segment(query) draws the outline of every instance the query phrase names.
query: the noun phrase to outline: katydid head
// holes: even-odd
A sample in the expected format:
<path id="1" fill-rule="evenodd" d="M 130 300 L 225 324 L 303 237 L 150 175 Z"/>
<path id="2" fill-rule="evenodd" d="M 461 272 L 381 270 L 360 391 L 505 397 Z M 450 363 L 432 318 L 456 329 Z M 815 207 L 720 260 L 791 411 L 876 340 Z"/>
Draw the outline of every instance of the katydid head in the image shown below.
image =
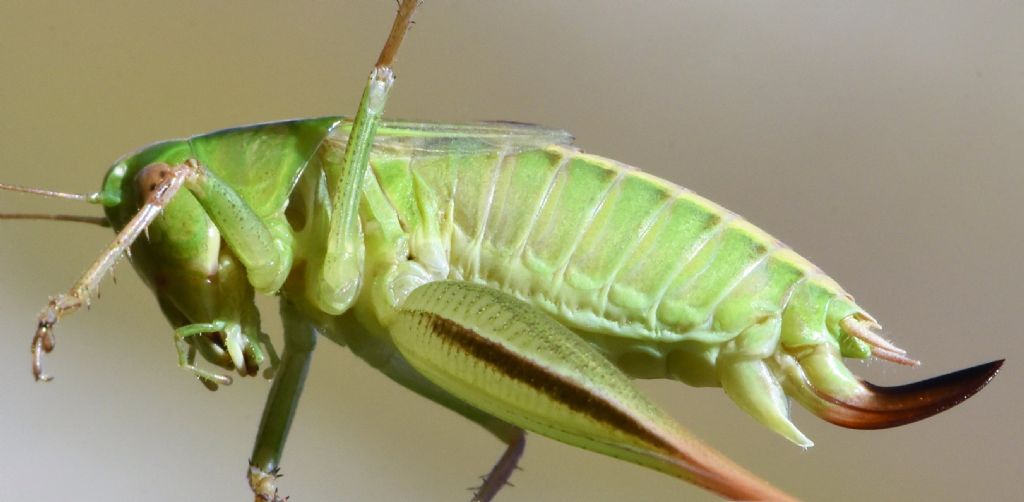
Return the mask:
<path id="1" fill-rule="evenodd" d="M 100 192 L 89 194 L 73 194 L 0 183 L 0 190 L 11 191 L 102 204 L 106 218 L 56 214 L 0 213 L 0 220 L 21 219 L 39 219 L 90 223 L 116 229 L 117 237 L 66 294 L 53 295 L 39 314 L 36 332 L 32 342 L 33 373 L 37 381 L 48 381 L 52 378 L 42 371 L 42 355 L 53 351 L 55 344 L 54 327 L 62 317 L 90 303 L 103 277 L 125 255 L 130 256 L 133 265 L 143 280 L 155 293 L 161 309 L 175 329 L 174 338 L 180 366 L 192 371 L 207 388 L 215 390 L 218 384 L 230 384 L 232 379 L 195 367 L 194 362 L 197 353 L 211 363 L 226 369 L 234 369 L 244 376 L 254 376 L 269 356 L 268 379 L 278 360 L 268 339 L 260 330 L 259 312 L 254 303 L 254 291 L 244 267 L 223 242 L 219 230 L 193 195 L 181 187 L 198 172 L 197 163 L 190 159 L 192 148 L 188 140 L 175 140 L 152 145 L 121 159 L 108 170 Z"/>
<path id="2" fill-rule="evenodd" d="M 263 347 L 266 337 L 261 333 L 259 314 L 254 302 L 254 291 L 248 280 L 243 266 L 224 243 L 219 231 L 194 196 L 185 189 L 168 196 L 163 192 L 176 181 L 182 184 L 190 149 L 187 141 L 171 141 L 153 145 L 118 161 L 107 173 L 100 196 L 107 218 L 117 232 L 131 231 L 141 214 L 157 203 L 157 215 L 143 228 L 135 230 L 137 237 L 131 242 L 129 254 L 133 266 L 156 296 L 161 309 L 174 328 L 180 364 L 189 369 L 209 388 L 215 389 L 217 383 L 230 384 L 230 378 L 201 370 L 193 365 L 196 353 L 211 363 L 226 369 L 236 369 L 240 375 L 255 375 L 266 358 Z"/>

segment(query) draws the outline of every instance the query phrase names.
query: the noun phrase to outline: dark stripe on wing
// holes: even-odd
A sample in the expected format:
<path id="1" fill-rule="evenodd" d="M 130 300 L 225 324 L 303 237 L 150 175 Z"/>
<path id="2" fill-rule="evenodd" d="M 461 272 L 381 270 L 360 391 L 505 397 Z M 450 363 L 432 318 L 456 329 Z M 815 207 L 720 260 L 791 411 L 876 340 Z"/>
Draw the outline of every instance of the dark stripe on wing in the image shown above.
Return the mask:
<path id="1" fill-rule="evenodd" d="M 454 321 L 433 313 L 418 312 L 427 323 L 428 328 L 446 343 L 456 347 L 475 359 L 484 363 L 510 378 L 529 386 L 553 400 L 575 411 L 630 435 L 667 452 L 677 453 L 679 449 L 646 427 L 635 418 L 601 396 L 535 363 L 516 354 L 505 347 Z"/>

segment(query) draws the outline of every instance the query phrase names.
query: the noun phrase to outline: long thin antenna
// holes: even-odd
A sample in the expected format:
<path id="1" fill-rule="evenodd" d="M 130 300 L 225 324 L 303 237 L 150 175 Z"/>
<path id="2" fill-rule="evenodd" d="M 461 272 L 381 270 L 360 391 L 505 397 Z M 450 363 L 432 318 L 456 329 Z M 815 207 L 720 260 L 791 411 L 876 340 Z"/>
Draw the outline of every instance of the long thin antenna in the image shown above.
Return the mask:
<path id="1" fill-rule="evenodd" d="M 42 189 L 21 186 L 3 183 L 0 183 L 0 190 L 32 194 L 55 198 L 95 203 L 99 200 L 99 193 L 80 194 L 68 193 Z"/>
<path id="2" fill-rule="evenodd" d="M 91 224 L 103 227 L 111 227 L 111 223 L 104 217 L 83 216 L 63 214 L 20 213 L 0 213 L 0 220 L 39 220 L 62 221 Z"/>

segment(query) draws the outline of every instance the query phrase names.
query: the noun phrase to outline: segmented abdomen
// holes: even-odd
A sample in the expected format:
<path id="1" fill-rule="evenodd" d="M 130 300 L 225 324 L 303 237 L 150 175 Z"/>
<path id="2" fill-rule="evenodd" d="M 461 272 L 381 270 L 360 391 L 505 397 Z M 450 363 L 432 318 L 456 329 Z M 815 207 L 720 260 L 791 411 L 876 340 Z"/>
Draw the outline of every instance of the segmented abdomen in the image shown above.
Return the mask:
<path id="1" fill-rule="evenodd" d="M 440 235 L 449 242 L 450 277 L 490 284 L 532 302 L 574 329 L 587 335 L 614 359 L 633 357 L 638 350 L 662 359 L 680 343 L 722 345 L 756 324 L 774 320 L 774 335 L 759 334 L 751 342 L 754 350 L 776 349 L 786 317 L 794 328 L 814 325 L 812 329 L 792 329 L 795 344 L 821 340 L 833 298 L 849 298 L 837 285 L 778 241 L 736 215 L 691 192 L 615 161 L 582 153 L 570 147 L 551 147 L 515 152 L 485 151 L 436 155 L 417 151 L 409 165 L 414 176 L 430 189 L 418 193 L 422 205 L 437 207 Z M 800 308 L 787 317 L 784 308 L 792 296 L 802 298 Z M 636 366 L 661 377 L 662 371 L 641 360 Z M 857 310 L 850 301 L 841 310 Z"/>

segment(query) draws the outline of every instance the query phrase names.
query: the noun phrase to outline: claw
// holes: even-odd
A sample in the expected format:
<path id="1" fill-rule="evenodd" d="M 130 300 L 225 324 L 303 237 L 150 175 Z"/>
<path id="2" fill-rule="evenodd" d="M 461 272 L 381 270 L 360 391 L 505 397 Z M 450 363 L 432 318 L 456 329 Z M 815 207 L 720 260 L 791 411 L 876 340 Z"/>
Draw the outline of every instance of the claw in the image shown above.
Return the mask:
<path id="1" fill-rule="evenodd" d="M 835 406 L 825 407 L 822 418 L 840 426 L 857 429 L 879 429 L 893 427 L 921 420 L 946 410 L 962 402 L 981 390 L 995 375 L 1005 360 L 997 360 L 918 382 L 900 386 L 884 387 L 861 381 L 863 391 L 853 398 L 838 399 L 825 395 L 820 396 Z"/>
<path id="2" fill-rule="evenodd" d="M 898 426 L 924 419 L 953 407 L 975 394 L 989 382 L 999 370 L 1004 360 L 998 360 L 903 386 L 883 387 L 866 382 L 852 375 L 834 351 L 822 346 L 800 358 L 798 364 L 786 364 L 786 392 L 799 401 L 808 409 L 823 419 L 840 426 L 857 429 L 880 429 Z"/>
<path id="3" fill-rule="evenodd" d="M 37 328 L 31 344 L 33 360 L 32 367 L 33 374 L 36 381 L 46 382 L 51 381 L 53 377 L 43 372 L 42 355 L 52 352 L 55 346 L 54 327 L 63 315 L 73 312 L 82 306 L 82 302 L 76 294 L 70 295 L 57 295 L 50 298 L 46 307 L 43 308 L 38 317 Z"/>
<path id="4" fill-rule="evenodd" d="M 33 362 L 32 367 L 35 380 L 45 382 L 51 381 L 53 377 L 45 373 L 43 370 L 42 358 L 44 353 L 48 353 L 52 351 L 55 345 L 55 340 L 50 326 L 40 323 L 38 327 L 31 346 L 33 357 Z"/>

